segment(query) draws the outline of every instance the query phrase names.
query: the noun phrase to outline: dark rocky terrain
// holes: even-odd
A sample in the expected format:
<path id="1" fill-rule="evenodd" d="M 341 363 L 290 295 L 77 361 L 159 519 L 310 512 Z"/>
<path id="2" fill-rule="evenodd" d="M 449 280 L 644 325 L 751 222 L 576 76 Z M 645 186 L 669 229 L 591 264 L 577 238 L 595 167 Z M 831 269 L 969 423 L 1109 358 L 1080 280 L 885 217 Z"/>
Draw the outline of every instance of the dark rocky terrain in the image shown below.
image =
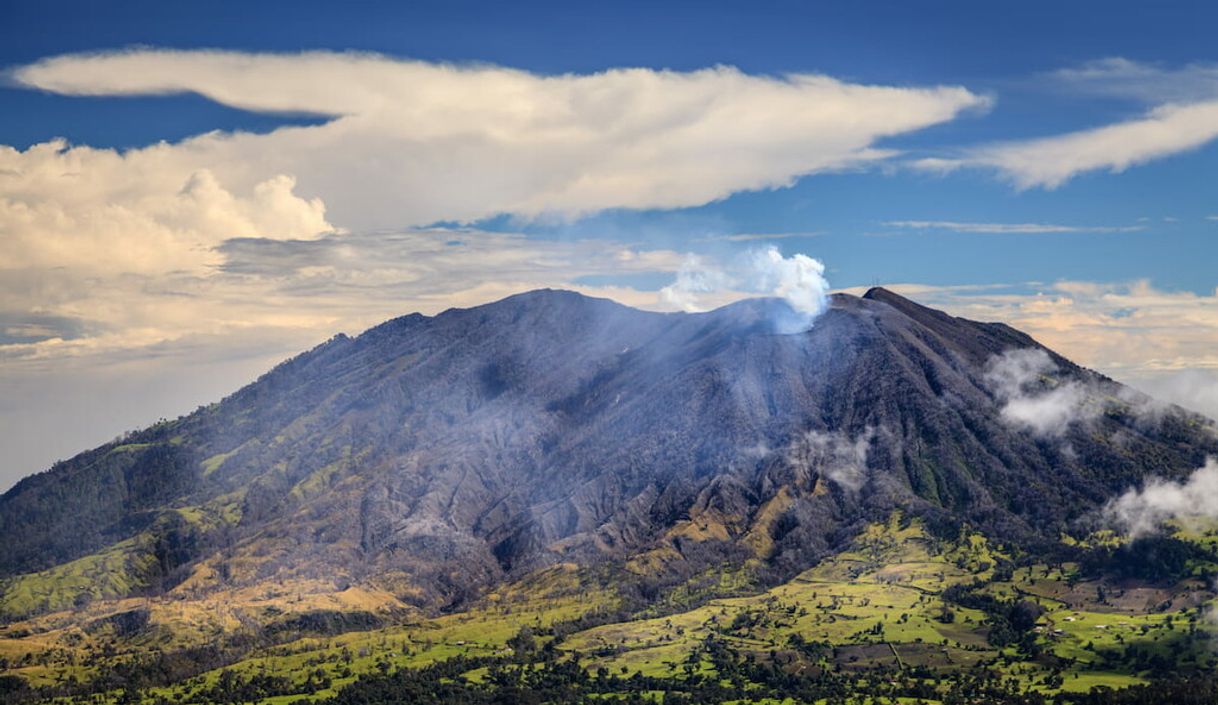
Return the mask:
<path id="1" fill-rule="evenodd" d="M 865 525 L 900 507 L 938 527 L 966 524 L 1004 541 L 1034 545 L 1093 517 L 1106 500 L 1148 475 L 1182 478 L 1218 449 L 1211 421 L 1175 408 L 1164 408 L 1047 350 L 1053 366 L 1030 383 L 1045 391 L 1070 383 L 1085 391 L 1089 413 L 1047 435 L 1010 421 L 989 371 L 1002 352 L 1040 346 L 1009 326 L 953 318 L 878 288 L 860 298 L 839 293 L 807 333 L 777 336 L 769 322 L 778 300 L 749 300 L 704 314 L 654 314 L 564 291 L 534 291 L 475 308 L 393 319 L 354 338 L 341 335 L 285 363 L 217 404 L 80 455 L 21 482 L 0 499 L 0 578 L 38 571 L 127 542 L 134 590 L 164 591 L 206 569 L 218 585 L 311 578 L 376 584 L 424 607 L 444 607 L 514 576 L 560 561 L 634 565 L 680 573 L 711 561 L 759 559 L 775 579 L 792 575 L 834 551 Z"/>

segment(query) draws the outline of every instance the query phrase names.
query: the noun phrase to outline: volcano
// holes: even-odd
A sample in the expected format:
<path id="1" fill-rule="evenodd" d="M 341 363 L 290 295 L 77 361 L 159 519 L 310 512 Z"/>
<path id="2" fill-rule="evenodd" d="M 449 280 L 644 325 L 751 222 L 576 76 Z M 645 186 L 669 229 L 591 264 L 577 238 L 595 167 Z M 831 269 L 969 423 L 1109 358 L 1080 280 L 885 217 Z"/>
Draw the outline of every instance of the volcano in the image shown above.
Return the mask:
<path id="1" fill-rule="evenodd" d="M 101 555 L 122 579 L 59 588 L 6 608 L 9 617 L 68 607 L 91 595 L 159 594 L 188 585 L 193 592 L 305 580 L 375 586 L 425 610 L 449 607 L 553 563 L 616 566 L 623 571 L 686 574 L 708 564 L 753 562 L 778 580 L 834 554 L 864 526 L 898 509 L 935 527 L 967 526 L 1004 541 L 1031 547 L 1095 516 L 1106 501 L 1146 477 L 1182 478 L 1218 450 L 1213 422 L 1178 408 L 1160 405 L 1106 377 L 1079 367 L 1008 325 L 961 320 L 877 287 L 861 297 L 838 293 L 805 333 L 778 335 L 772 323 L 782 301 L 751 299 L 705 313 L 654 313 L 566 291 L 538 290 L 473 308 L 393 319 L 354 338 L 342 335 L 288 361 L 224 400 L 74 457 L 21 482 L 0 498 L 0 577 L 10 578 Z M 1014 392 L 1036 401 L 1069 388 L 1071 412 L 1040 421 L 1012 412 L 1012 388 L 996 370 L 1014 352 L 1040 360 Z"/>

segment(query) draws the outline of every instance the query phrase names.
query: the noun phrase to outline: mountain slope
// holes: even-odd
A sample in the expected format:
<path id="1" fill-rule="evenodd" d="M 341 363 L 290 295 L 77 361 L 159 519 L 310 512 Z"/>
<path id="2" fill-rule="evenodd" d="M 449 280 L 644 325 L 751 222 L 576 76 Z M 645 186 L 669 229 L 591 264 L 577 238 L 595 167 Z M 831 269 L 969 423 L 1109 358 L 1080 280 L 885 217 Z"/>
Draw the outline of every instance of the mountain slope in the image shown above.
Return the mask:
<path id="1" fill-rule="evenodd" d="M 865 524 L 902 507 L 936 525 L 964 521 L 999 539 L 1030 543 L 1050 539 L 1147 474 L 1181 477 L 1218 449 L 1211 423 L 1177 409 L 1145 415 L 1143 398 L 1054 354 L 1030 386 L 1047 391 L 1075 384 L 1094 412 L 1047 435 L 1009 419 L 993 364 L 1007 351 L 1040 347 L 1014 328 L 950 318 L 880 288 L 859 297 L 838 294 L 807 333 L 776 336 L 770 323 L 781 302 L 750 300 L 704 314 L 654 314 L 563 291 L 535 291 L 471 309 L 396 318 L 353 339 L 342 335 L 285 363 L 221 402 L 73 458 L 19 484 L 0 498 L 0 576 L 26 575 L 104 551 L 119 554 L 127 575 L 105 594 L 43 573 L 45 597 L 7 606 L 9 614 L 70 606 L 82 597 L 177 589 L 199 594 L 274 580 L 370 584 L 426 608 L 452 604 L 508 578 L 555 562 L 617 562 L 635 571 L 687 572 L 713 561 L 759 560 L 779 576 L 793 575 L 839 547 Z"/>

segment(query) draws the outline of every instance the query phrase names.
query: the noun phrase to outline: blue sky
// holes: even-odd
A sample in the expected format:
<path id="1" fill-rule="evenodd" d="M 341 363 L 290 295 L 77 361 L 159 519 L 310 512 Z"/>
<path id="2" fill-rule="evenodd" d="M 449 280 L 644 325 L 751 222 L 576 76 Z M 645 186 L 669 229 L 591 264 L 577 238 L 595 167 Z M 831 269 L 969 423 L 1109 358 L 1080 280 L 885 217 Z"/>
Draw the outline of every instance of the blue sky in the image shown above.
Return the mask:
<path id="1" fill-rule="evenodd" d="M 0 64 L 10 72 L 0 91 L 0 192 L 0 289 L 0 423 L 14 452 L 0 485 L 123 430 L 217 398 L 281 358 L 341 330 L 355 332 L 393 314 L 477 303 L 533 285 L 568 286 L 642 306 L 671 307 L 663 292 L 682 268 L 698 267 L 732 281 L 734 261 L 766 245 L 819 259 L 833 288 L 852 289 L 882 283 L 963 315 L 1008 320 L 1085 363 L 1204 410 L 1218 410 L 1213 344 L 1218 341 L 1218 52 L 1212 40 L 1218 7 L 1210 3 L 821 3 L 200 3 L 51 1 L 0 6 Z M 737 282 L 705 297 L 704 306 L 752 292 Z M 185 382 L 182 370 L 206 371 Z"/>

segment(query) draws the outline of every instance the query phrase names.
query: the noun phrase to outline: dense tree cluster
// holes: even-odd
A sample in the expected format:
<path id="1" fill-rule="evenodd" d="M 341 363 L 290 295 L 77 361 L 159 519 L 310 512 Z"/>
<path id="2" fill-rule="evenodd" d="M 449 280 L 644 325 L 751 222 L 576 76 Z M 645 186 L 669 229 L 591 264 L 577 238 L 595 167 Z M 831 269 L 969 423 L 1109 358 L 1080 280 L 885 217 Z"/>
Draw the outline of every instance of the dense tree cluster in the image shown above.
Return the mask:
<path id="1" fill-rule="evenodd" d="M 1164 535 L 1152 535 L 1116 547 L 1098 546 L 1085 551 L 1079 560 L 1080 568 L 1087 575 L 1108 575 L 1121 578 L 1130 578 L 1153 581 L 1176 581 L 1190 576 L 1194 567 L 1200 563 L 1218 563 L 1218 557 L 1199 544 Z"/>
<path id="2" fill-rule="evenodd" d="M 988 628 L 987 639 L 992 646 L 1002 647 L 1014 644 L 1025 654 L 1034 655 L 1037 649 L 1036 636 L 1033 630 L 1043 610 L 1037 603 L 1027 600 L 1012 600 L 1002 599 L 980 590 L 985 584 L 979 582 L 971 585 L 960 584 L 949 587 L 942 594 L 943 600 L 968 608 L 979 610 L 986 614 Z"/>

